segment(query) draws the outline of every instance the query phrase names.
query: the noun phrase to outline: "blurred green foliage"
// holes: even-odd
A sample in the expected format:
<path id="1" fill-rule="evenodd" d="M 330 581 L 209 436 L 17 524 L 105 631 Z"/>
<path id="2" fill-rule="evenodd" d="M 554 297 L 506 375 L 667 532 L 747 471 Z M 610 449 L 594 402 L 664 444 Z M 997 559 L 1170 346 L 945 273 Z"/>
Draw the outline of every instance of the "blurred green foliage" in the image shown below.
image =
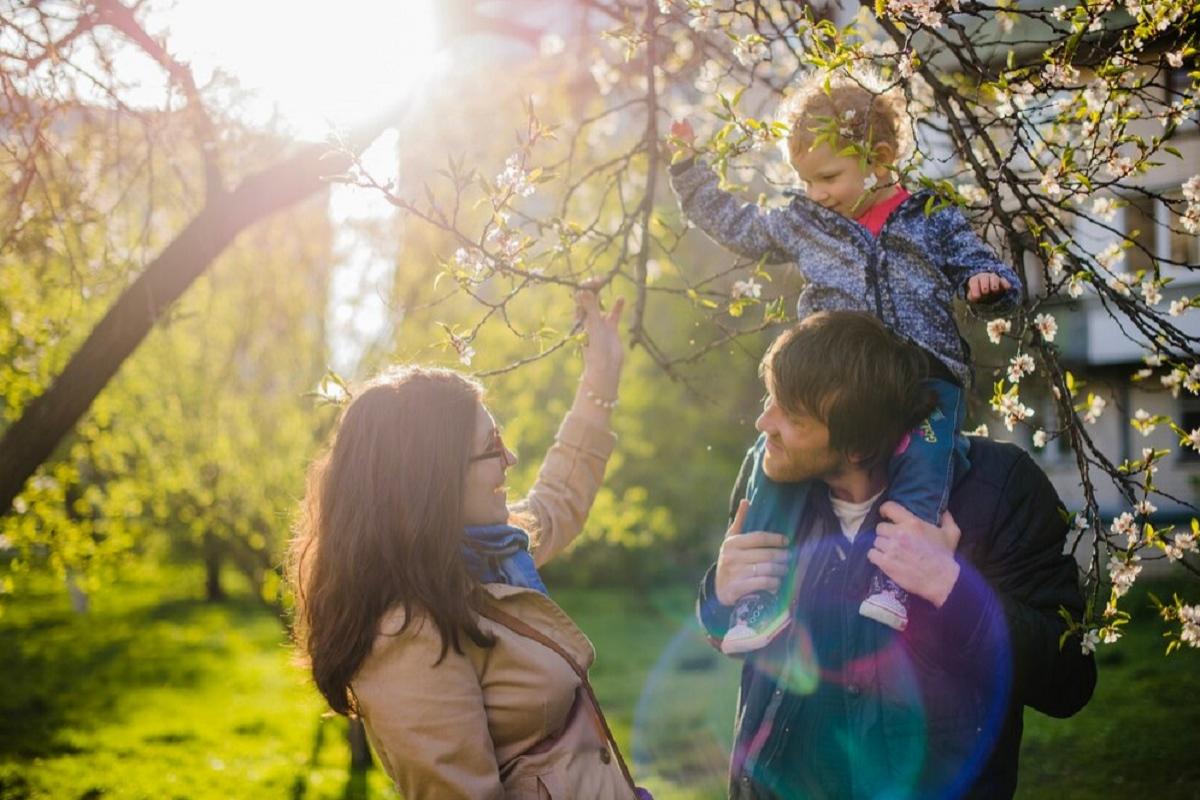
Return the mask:
<path id="1" fill-rule="evenodd" d="M 201 568 L 126 568 L 122 583 L 97 590 L 88 616 L 73 614 L 57 580 L 36 576 L 0 624 L 0 782 L 0 798 L 306 798 L 395 798 L 394 792 L 380 769 L 351 771 L 343 719 L 322 717 L 323 704 L 292 656 L 277 615 L 260 604 L 239 574 L 229 576 L 230 600 L 218 605 L 202 601 L 204 576 Z M 702 641 L 691 615 L 692 592 L 688 586 L 662 586 L 646 593 L 616 589 L 569 589 L 549 580 L 554 597 L 591 638 L 598 652 L 591 679 L 636 778 L 662 800 L 723 797 L 739 662 L 719 656 Z M 1155 797 L 1169 800 L 1193 797 L 1200 770 L 1191 754 L 1200 708 L 1182 700 L 1200 691 L 1195 650 L 1162 657 L 1164 642 L 1149 626 L 1131 627 L 1119 645 L 1099 652 L 1101 679 L 1094 700 L 1069 721 L 1026 713 L 1019 798 Z M 1189 582 L 1134 587 L 1130 608 L 1149 608 L 1146 592 L 1191 591 Z M 1131 736 L 1130 731 L 1152 731 L 1154 736 Z"/>

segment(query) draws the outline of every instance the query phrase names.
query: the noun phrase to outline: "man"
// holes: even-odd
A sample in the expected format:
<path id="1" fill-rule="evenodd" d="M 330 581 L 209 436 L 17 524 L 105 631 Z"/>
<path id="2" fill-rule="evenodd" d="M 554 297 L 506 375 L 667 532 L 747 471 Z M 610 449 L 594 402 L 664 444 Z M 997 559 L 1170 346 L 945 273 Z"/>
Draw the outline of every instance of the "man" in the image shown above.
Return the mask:
<path id="1" fill-rule="evenodd" d="M 970 467 L 957 483 L 940 528 L 922 521 L 895 503 L 885 502 L 888 456 L 929 407 L 918 386 L 926 371 L 922 357 L 866 313 L 816 313 L 777 338 L 760 367 L 769 394 L 756 426 L 763 435 L 744 463 L 733 496 L 733 519 L 717 560 L 699 589 L 698 615 L 715 645 L 727 633 L 732 605 L 751 591 L 778 591 L 790 623 L 768 646 L 747 656 L 742 674 L 731 768 L 731 798 L 1011 797 L 1015 791 L 1024 706 L 1062 718 L 1086 705 L 1095 684 L 1095 665 L 1074 637 L 1059 645 L 1065 627 L 1060 608 L 1079 619 L 1083 608 L 1075 563 L 1063 551 L 1068 525 L 1060 501 L 1046 477 L 1018 447 L 975 438 L 969 450 Z M 765 477 L 807 495 L 788 530 L 741 532 L 756 458 Z M 909 620 L 900 631 L 857 613 L 878 569 L 909 595 Z M 780 508 L 771 519 L 788 519 L 788 508 Z"/>

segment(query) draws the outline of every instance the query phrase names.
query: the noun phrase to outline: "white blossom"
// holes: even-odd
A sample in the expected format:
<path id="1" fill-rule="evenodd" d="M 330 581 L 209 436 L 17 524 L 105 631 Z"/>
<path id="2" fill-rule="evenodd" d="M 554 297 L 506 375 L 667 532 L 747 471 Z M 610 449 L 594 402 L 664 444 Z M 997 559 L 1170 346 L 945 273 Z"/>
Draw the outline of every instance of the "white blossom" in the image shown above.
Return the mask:
<path id="1" fill-rule="evenodd" d="M 590 67 L 591 74 L 597 85 L 599 91 L 601 95 L 608 95 L 620 79 L 620 73 L 617 68 L 602 58 L 598 58 Z"/>
<path id="2" fill-rule="evenodd" d="M 1107 626 L 1100 631 L 1102 641 L 1107 644 L 1112 644 L 1119 640 L 1122 634 L 1120 629 L 1114 626 Z"/>
<path id="3" fill-rule="evenodd" d="M 1189 446 L 1198 451 L 1200 451 L 1200 428 L 1196 428 L 1185 436 L 1183 444 Z"/>
<path id="4" fill-rule="evenodd" d="M 1184 387 L 1192 394 L 1200 394 L 1200 362 L 1193 365 L 1184 378 L 1183 383 Z"/>
<path id="5" fill-rule="evenodd" d="M 922 25 L 935 29 L 941 27 L 943 19 L 942 15 L 936 8 L 938 4 L 936 0 L 890 0 L 887 4 L 887 10 L 890 15 L 898 17 L 906 13 L 911 14 Z"/>
<path id="6" fill-rule="evenodd" d="M 989 437 L 989 429 L 986 423 L 982 423 L 974 429 L 966 432 L 966 435 L 986 438 Z"/>
<path id="7" fill-rule="evenodd" d="M 1098 197 L 1093 200 L 1092 207 L 1092 214 L 1102 221 L 1111 223 L 1119 207 L 1117 202 L 1111 197 Z"/>
<path id="8" fill-rule="evenodd" d="M 1123 178 L 1133 171 L 1134 165 L 1131 159 L 1127 157 L 1113 155 L 1105 165 L 1105 170 L 1112 178 Z"/>
<path id="9" fill-rule="evenodd" d="M 1035 363 L 1033 358 L 1028 354 L 1018 354 L 1011 359 L 1007 371 L 1007 375 L 1010 382 L 1018 384 L 1025 375 L 1032 374 L 1035 370 Z"/>
<path id="10" fill-rule="evenodd" d="M 1177 69 L 1183 67 L 1183 52 L 1179 50 L 1169 52 L 1165 55 L 1170 66 Z"/>
<path id="11" fill-rule="evenodd" d="M 897 71 L 900 76 L 905 79 L 910 79 L 913 75 L 915 71 L 915 63 L 912 54 L 908 52 L 904 52 L 900 57 L 897 63 Z"/>
<path id="12" fill-rule="evenodd" d="M 763 38 L 757 34 L 737 39 L 733 49 L 733 54 L 740 64 L 746 67 L 752 67 L 768 58 L 770 52 L 769 47 Z"/>
<path id="13" fill-rule="evenodd" d="M 511 230 L 498 225 L 491 228 L 485 238 L 485 243 L 506 261 L 514 263 L 518 262 L 523 245 L 520 236 Z"/>
<path id="14" fill-rule="evenodd" d="M 694 82 L 695 89 L 704 94 L 710 94 L 715 93 L 720 82 L 724 75 L 724 71 L 720 64 L 714 59 L 708 59 L 701 67 Z"/>
<path id="15" fill-rule="evenodd" d="M 1132 514 L 1128 512 L 1124 512 L 1116 518 L 1111 525 L 1111 530 L 1114 535 L 1125 535 L 1127 542 L 1127 546 L 1131 547 L 1138 543 L 1140 538 L 1137 525 Z"/>
<path id="16" fill-rule="evenodd" d="M 1082 512 L 1077 512 L 1072 521 L 1073 530 L 1078 531 L 1084 530 L 1087 526 L 1087 516 Z"/>
<path id="17" fill-rule="evenodd" d="M 1143 516 L 1152 516 L 1158 509 L 1148 498 L 1137 503 L 1135 507 L 1136 512 Z"/>
<path id="18" fill-rule="evenodd" d="M 1200 647 L 1200 605 L 1182 605 L 1179 609 L 1179 618 L 1182 625 L 1181 640 L 1193 647 Z"/>
<path id="19" fill-rule="evenodd" d="M 1135 554 L 1127 561 L 1114 555 L 1110 560 L 1108 566 L 1109 575 L 1113 585 L 1113 592 L 1118 597 L 1125 595 L 1136 580 L 1142 569 L 1141 565 L 1137 563 L 1141 558 Z"/>
<path id="20" fill-rule="evenodd" d="M 731 292 L 731 297 L 735 299 L 744 298 L 760 299 L 762 291 L 762 285 L 752 278 L 744 281 L 739 280 L 732 285 Z"/>
<path id="21" fill-rule="evenodd" d="M 1108 96 L 1109 88 L 1103 79 L 1097 78 L 1090 82 L 1084 92 L 1083 97 L 1089 111 L 1102 111 Z"/>
<path id="22" fill-rule="evenodd" d="M 1070 298 L 1076 299 L 1082 296 L 1084 289 L 1083 279 L 1077 274 L 1068 279 L 1067 292 Z"/>
<path id="23" fill-rule="evenodd" d="M 1096 255 L 1096 262 L 1106 269 L 1111 269 L 1117 264 L 1124 260 L 1125 255 L 1124 250 L 1119 243 L 1112 243 Z M 1133 281 L 1132 276 L 1123 276 L 1129 281 Z"/>
<path id="24" fill-rule="evenodd" d="M 1141 432 L 1144 437 L 1150 435 L 1158 426 L 1151 422 L 1152 417 L 1148 412 L 1140 408 L 1134 413 L 1134 420 L 1137 423 L 1135 427 Z"/>
<path id="25" fill-rule="evenodd" d="M 1053 199 L 1062 196 L 1062 188 L 1059 182 L 1059 173 L 1055 170 L 1053 171 L 1048 171 L 1043 174 L 1039 184 L 1042 191 Z"/>
<path id="26" fill-rule="evenodd" d="M 468 249 L 459 247 L 455 252 L 455 262 L 461 267 L 470 271 L 473 277 L 478 278 L 487 270 L 494 268 L 495 264 L 493 259 L 477 249 Z"/>
<path id="27" fill-rule="evenodd" d="M 502 190 L 510 190 L 519 197 L 529 197 L 534 193 L 535 187 L 529 180 L 529 174 L 521 167 L 521 157 L 517 154 L 512 154 L 506 160 L 504 170 L 496 176 L 497 186 Z"/>
<path id="28" fill-rule="evenodd" d="M 1107 280 L 1108 287 L 1116 293 L 1127 298 L 1132 296 L 1132 287 L 1136 280 L 1130 273 L 1122 272 L 1110 276 Z"/>
<path id="29" fill-rule="evenodd" d="M 1081 639 L 1081 650 L 1084 655 L 1088 655 L 1093 654 L 1099 642 L 1099 632 L 1093 629 L 1085 632 Z"/>
<path id="30" fill-rule="evenodd" d="M 1141 291 L 1144 299 L 1147 305 L 1153 306 L 1162 301 L 1162 294 L 1158 284 L 1154 281 L 1149 279 L 1143 281 L 1141 285 Z"/>
<path id="31" fill-rule="evenodd" d="M 986 328 L 988 337 L 990 342 L 997 345 L 1000 344 L 1002 336 L 1010 332 L 1012 327 L 1011 323 L 1008 319 L 1002 318 L 997 318 L 988 322 Z"/>
<path id="32" fill-rule="evenodd" d="M 1051 280 L 1056 281 L 1062 277 L 1064 270 L 1065 260 L 1065 256 L 1062 251 L 1054 250 L 1047 261 L 1047 269 Z"/>
<path id="33" fill-rule="evenodd" d="M 1184 558 L 1184 553 L 1196 550 L 1196 538 L 1194 533 L 1188 532 L 1184 533 L 1175 533 L 1173 537 L 1169 542 L 1165 543 L 1163 548 L 1165 553 L 1170 561 L 1176 561 Z"/>
<path id="34" fill-rule="evenodd" d="M 1168 314 L 1173 317 L 1177 317 L 1183 314 L 1185 310 L 1189 307 L 1189 298 L 1185 297 L 1172 301 L 1168 310 Z"/>
<path id="35" fill-rule="evenodd" d="M 1075 67 L 1066 64 L 1050 63 L 1043 68 L 1042 76 L 1044 81 L 1049 84 L 1059 86 L 1063 86 L 1067 84 L 1073 84 L 1079 80 L 1080 73 Z M 1065 9 L 1065 5 L 1058 8 Z M 1054 9 L 1056 14 L 1058 9 Z"/>
<path id="36" fill-rule="evenodd" d="M 1015 392 L 1004 394 L 998 401 L 992 401 L 992 408 L 1002 417 L 1007 430 L 1011 432 L 1015 429 L 1016 424 L 1027 419 L 1035 414 L 1034 410 L 1023 404 Z"/>
<path id="37" fill-rule="evenodd" d="M 716 10 L 711 6 L 706 3 L 702 5 L 693 7 L 692 6 L 691 11 L 692 16 L 688 24 L 695 32 L 706 32 L 711 30 L 717 25 L 717 17 Z"/>
<path id="38" fill-rule="evenodd" d="M 969 205 L 983 205 L 987 203 L 988 196 L 985 190 L 975 184 L 969 183 L 958 186 L 958 192 Z"/>
<path id="39" fill-rule="evenodd" d="M 1180 393 L 1180 387 L 1183 381 L 1184 373 L 1178 370 L 1173 370 L 1160 377 L 1160 381 L 1163 386 L 1169 390 L 1174 398 L 1178 398 Z"/>
<path id="40" fill-rule="evenodd" d="M 1083 417 L 1084 421 L 1089 424 L 1093 424 L 1098 420 L 1106 406 L 1106 401 L 1103 397 L 1093 394 L 1089 396 L 1089 402 L 1088 407 Z"/>
<path id="41" fill-rule="evenodd" d="M 1034 320 L 1034 326 L 1038 331 L 1043 340 L 1049 343 L 1054 341 L 1058 331 L 1057 321 L 1053 316 L 1047 313 L 1039 313 Z"/>
<path id="42" fill-rule="evenodd" d="M 1032 439 L 1033 443 L 1033 446 L 1040 449 L 1045 447 L 1047 443 L 1047 435 L 1046 431 L 1042 429 L 1038 429 L 1033 435 Z"/>
<path id="43" fill-rule="evenodd" d="M 1190 203 L 1200 202 L 1200 173 L 1193 176 L 1181 185 L 1181 191 L 1184 199 Z"/>

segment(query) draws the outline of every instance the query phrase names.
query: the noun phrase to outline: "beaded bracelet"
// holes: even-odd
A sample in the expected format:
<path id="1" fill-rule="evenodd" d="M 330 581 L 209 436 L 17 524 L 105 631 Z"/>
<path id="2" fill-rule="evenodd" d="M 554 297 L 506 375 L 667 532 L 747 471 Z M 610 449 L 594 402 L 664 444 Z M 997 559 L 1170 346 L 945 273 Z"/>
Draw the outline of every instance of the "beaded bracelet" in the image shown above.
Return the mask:
<path id="1" fill-rule="evenodd" d="M 590 389 L 585 389 L 585 396 L 597 405 L 607 410 L 612 410 L 617 404 L 617 399 L 606 399 L 597 394 Z"/>

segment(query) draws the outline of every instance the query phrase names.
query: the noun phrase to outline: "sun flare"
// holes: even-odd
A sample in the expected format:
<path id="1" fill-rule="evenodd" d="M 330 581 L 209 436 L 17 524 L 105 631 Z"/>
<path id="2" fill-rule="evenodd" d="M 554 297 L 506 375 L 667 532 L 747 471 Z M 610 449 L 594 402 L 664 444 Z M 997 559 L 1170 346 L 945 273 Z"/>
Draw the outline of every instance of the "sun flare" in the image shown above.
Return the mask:
<path id="1" fill-rule="evenodd" d="M 431 0 L 343 0 L 336 4 L 266 0 L 181 0 L 168 15 L 170 39 L 178 57 L 191 63 L 201 83 L 219 69 L 235 77 L 243 87 L 255 93 L 254 115 L 264 119 L 276 112 L 295 135 L 308 139 L 322 139 L 332 125 L 346 128 L 384 111 L 424 84 L 432 70 L 437 40 L 436 14 Z"/>

